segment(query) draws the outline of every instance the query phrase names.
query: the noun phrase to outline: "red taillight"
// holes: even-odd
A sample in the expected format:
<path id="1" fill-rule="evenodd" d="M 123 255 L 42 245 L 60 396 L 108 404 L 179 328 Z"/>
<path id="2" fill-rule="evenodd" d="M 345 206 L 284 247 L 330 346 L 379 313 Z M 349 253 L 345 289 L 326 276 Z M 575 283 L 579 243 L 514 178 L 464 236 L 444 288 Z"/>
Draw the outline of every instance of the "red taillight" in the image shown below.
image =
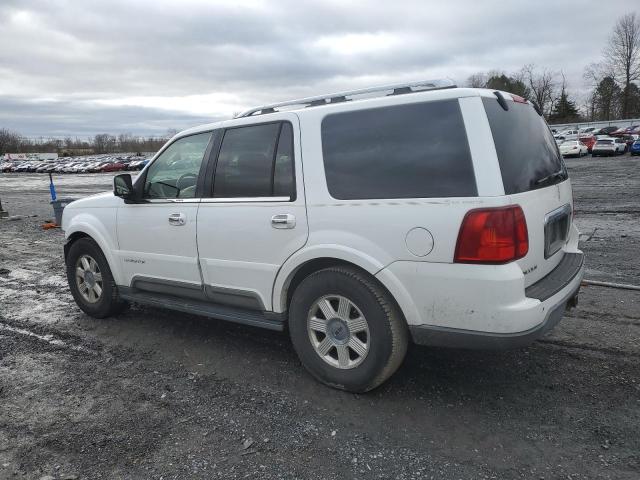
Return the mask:
<path id="1" fill-rule="evenodd" d="M 520 206 L 514 205 L 513 206 L 470 210 L 464 217 L 458 236 L 454 261 L 458 263 L 478 263 L 499 264 L 511 262 L 525 256 L 528 251 L 528 234 L 525 216 Z"/>
<path id="2" fill-rule="evenodd" d="M 513 94 L 511 94 L 511 96 L 514 102 L 526 104 L 529 102 L 524 98 L 520 96 Z"/>

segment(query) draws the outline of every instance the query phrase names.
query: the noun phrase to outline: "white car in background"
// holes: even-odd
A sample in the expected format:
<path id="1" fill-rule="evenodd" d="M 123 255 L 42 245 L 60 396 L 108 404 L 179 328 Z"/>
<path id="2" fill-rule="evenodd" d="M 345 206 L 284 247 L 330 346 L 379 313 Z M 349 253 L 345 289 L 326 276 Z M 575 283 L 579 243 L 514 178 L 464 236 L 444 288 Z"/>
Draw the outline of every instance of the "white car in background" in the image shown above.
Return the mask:
<path id="1" fill-rule="evenodd" d="M 580 157 L 588 154 L 588 147 L 580 141 L 576 140 L 568 140 L 559 145 L 559 150 L 563 157 L 573 156 Z"/>
<path id="2" fill-rule="evenodd" d="M 576 129 L 568 129 L 570 130 L 565 130 L 558 133 L 557 136 L 560 137 L 564 137 L 565 140 L 573 140 L 577 139 L 580 132 Z"/>
<path id="3" fill-rule="evenodd" d="M 623 154 L 626 150 L 626 143 L 621 139 L 610 137 L 604 138 L 599 138 L 596 142 L 592 148 L 592 156 L 612 156 L 618 154 Z"/>

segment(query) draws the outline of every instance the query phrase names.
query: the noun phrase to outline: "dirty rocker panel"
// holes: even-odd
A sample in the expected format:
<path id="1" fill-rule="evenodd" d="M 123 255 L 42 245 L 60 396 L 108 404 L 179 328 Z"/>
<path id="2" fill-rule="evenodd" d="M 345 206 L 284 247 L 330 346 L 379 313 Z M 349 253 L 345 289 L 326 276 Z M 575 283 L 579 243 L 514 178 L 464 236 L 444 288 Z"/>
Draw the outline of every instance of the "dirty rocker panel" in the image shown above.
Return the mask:
<path id="1" fill-rule="evenodd" d="M 132 287 L 118 286 L 119 296 L 125 300 L 219 319 L 279 331 L 284 329 L 285 315 L 265 311 L 262 302 L 251 292 L 207 286 L 204 290 L 200 285 L 137 276 L 132 279 Z"/>

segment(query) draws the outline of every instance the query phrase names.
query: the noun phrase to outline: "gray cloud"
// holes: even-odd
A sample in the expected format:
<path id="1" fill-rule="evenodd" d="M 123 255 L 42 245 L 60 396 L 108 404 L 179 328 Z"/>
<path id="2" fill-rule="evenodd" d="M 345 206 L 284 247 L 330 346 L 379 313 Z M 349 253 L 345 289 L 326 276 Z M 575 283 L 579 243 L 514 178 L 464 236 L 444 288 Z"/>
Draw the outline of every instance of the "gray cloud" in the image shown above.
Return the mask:
<path id="1" fill-rule="evenodd" d="M 497 69 L 511 72 L 530 62 L 554 70 L 563 70 L 573 90 L 583 89 L 582 72 L 586 64 L 599 60 L 603 46 L 619 13 L 638 9 L 635 0 L 610 0 L 605 13 L 580 1 L 496 2 L 459 1 L 442 4 L 417 0 L 402 2 L 327 1 L 305 2 L 292 0 L 235 2 L 229 1 L 96 1 L 4 0 L 0 7 L 1 36 L 0 49 L 0 95 L 16 110 L 2 110 L 0 126 L 42 132 L 114 131 L 155 132 L 195 121 L 224 117 L 253 104 L 396 80 L 449 76 L 462 83 L 473 71 Z M 22 112 L 43 111 L 42 99 L 55 100 L 30 125 Z"/>
<path id="2" fill-rule="evenodd" d="M 131 133 L 146 136 L 164 134 L 170 129 L 180 130 L 197 125 L 221 120 L 221 117 L 216 118 L 193 115 L 184 112 L 163 110 L 145 107 L 121 106 L 106 106 L 80 101 L 28 101 L 18 98 L 0 96 L 0 125 L 32 138 L 45 137 L 63 137 L 68 135 L 82 137 L 92 136 L 98 132 L 115 133 Z"/>

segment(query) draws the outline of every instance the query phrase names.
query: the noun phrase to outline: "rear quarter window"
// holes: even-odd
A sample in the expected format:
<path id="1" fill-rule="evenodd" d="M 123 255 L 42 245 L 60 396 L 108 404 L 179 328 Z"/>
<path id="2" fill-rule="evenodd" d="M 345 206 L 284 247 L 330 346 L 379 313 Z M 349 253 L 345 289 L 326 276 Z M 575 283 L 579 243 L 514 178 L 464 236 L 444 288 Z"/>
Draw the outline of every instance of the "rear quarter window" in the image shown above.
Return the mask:
<path id="1" fill-rule="evenodd" d="M 461 197 L 476 196 L 477 192 L 473 167 L 461 111 L 457 100 L 446 100 L 361 110 L 331 114 L 323 119 L 321 128 L 323 156 L 328 189 L 333 198 L 340 199 L 359 199 Z"/>
<path id="2" fill-rule="evenodd" d="M 564 171 L 565 175 L 559 181 L 566 179 L 566 174 L 562 160 L 558 147 L 552 134 L 543 118 L 539 116 L 531 105 L 514 102 L 508 102 L 509 110 L 505 111 L 499 104 L 496 98 L 483 97 L 483 101 L 491 129 L 501 171 L 505 194 L 515 194 L 550 185 L 535 182 L 554 173 Z"/>

